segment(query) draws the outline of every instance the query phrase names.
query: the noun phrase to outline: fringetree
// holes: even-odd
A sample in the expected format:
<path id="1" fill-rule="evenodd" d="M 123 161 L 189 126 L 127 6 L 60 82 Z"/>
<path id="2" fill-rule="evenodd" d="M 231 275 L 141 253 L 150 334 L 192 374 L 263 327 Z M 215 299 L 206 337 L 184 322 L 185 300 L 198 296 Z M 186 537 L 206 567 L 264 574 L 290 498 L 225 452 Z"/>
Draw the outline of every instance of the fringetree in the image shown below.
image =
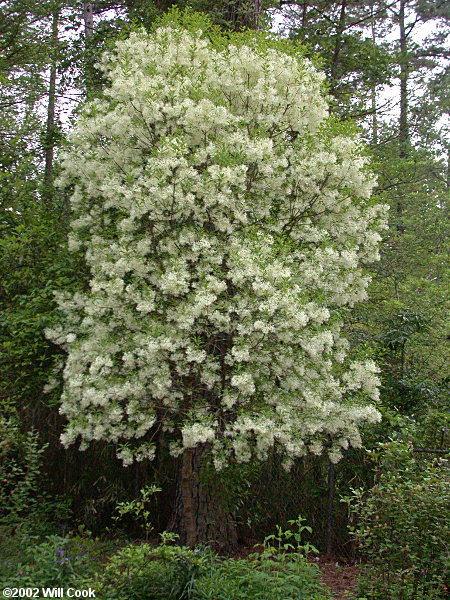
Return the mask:
<path id="1" fill-rule="evenodd" d="M 376 259 L 385 208 L 369 198 L 373 181 L 357 137 L 330 117 L 321 90 L 323 77 L 286 42 L 277 42 L 261 34 L 237 34 L 226 39 L 217 34 L 193 33 L 176 24 L 159 26 L 152 34 L 134 33 L 104 58 L 102 67 L 110 82 L 102 98 L 89 102 L 72 136 L 73 147 L 65 157 L 63 183 L 73 185 L 71 249 L 82 251 L 91 274 L 90 288 L 58 298 L 65 319 L 47 334 L 67 350 L 61 411 L 69 422 L 61 440 L 67 445 L 80 439 L 82 448 L 95 439 L 116 443 L 118 455 L 125 463 L 154 458 L 158 436 L 165 435 L 174 456 L 180 456 L 180 497 L 177 509 L 178 524 L 188 545 L 208 540 L 229 548 L 236 540 L 233 524 L 222 508 L 215 477 L 201 477 L 201 470 L 212 462 L 218 471 L 229 463 L 265 459 L 269 452 L 278 452 L 286 467 L 299 456 L 328 452 L 331 461 L 338 461 L 344 448 L 360 445 L 359 423 L 378 421 L 379 413 L 369 401 L 378 399 L 376 365 L 370 360 L 351 360 L 341 329 L 346 309 L 366 297 L 367 279 L 361 266 Z"/>

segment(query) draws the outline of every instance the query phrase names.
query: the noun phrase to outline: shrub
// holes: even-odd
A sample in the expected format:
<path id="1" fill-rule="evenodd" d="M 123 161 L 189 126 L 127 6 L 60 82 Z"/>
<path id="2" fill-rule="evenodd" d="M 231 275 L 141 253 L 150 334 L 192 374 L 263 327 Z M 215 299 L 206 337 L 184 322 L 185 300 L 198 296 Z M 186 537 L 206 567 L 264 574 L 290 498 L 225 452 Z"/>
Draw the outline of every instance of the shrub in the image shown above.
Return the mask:
<path id="1" fill-rule="evenodd" d="M 102 574 L 98 576 L 92 585 L 97 591 L 96 597 L 112 600 L 121 600 L 125 597 L 129 600 L 139 600 L 144 597 L 148 600 L 178 600 L 192 598 L 192 593 L 198 576 L 206 572 L 207 566 L 216 560 L 216 556 L 208 550 L 192 550 L 178 546 L 169 546 L 164 544 L 156 548 L 145 543 L 140 545 L 130 545 L 124 548 L 112 557 Z"/>
<path id="2" fill-rule="evenodd" d="M 70 515 L 70 500 L 62 496 L 52 496 L 43 489 L 44 479 L 41 470 L 46 445 L 41 444 L 37 431 L 21 431 L 18 417 L 15 412 L 7 409 L 5 415 L 0 415 L 0 534 L 8 538 L 13 537 L 17 544 L 17 539 L 21 539 L 21 546 L 29 544 L 25 539 L 28 535 L 47 535 L 51 533 L 58 533 L 57 524 L 66 521 Z"/>
<path id="3" fill-rule="evenodd" d="M 450 554 L 449 550 L 450 528 L 448 518 L 450 510 L 450 479 L 446 461 L 432 462 L 415 459 L 407 446 L 399 443 L 391 444 L 383 460 L 382 468 L 378 474 L 376 485 L 366 495 L 360 489 L 354 492 L 352 504 L 357 523 L 353 532 L 369 565 L 364 568 L 361 580 L 361 592 L 368 598 L 388 600 L 435 600 L 446 597 L 449 581 Z"/>
<path id="4" fill-rule="evenodd" d="M 37 434 L 30 431 L 25 433 L 21 432 L 16 417 L 12 416 L 0 416 L 0 524 L 4 525 L 17 526 L 23 517 L 25 512 L 29 512 L 35 503 L 35 492 L 40 472 L 42 456 L 44 449 L 40 447 Z"/>
<path id="5" fill-rule="evenodd" d="M 207 548 L 193 550 L 178 546 L 169 546 L 164 543 L 156 548 L 147 544 L 127 546 L 112 558 L 102 574 L 88 585 L 96 589 L 97 598 L 111 600 L 142 600 L 239 600 L 325 600 L 329 598 L 324 587 L 319 581 L 317 567 L 311 564 L 298 552 L 291 553 L 281 552 L 270 546 L 260 555 L 255 554 L 247 559 L 221 558 Z"/>
<path id="6" fill-rule="evenodd" d="M 74 553 L 70 546 L 70 538 L 65 538 L 58 536 L 48 536 L 45 542 L 35 544 L 24 553 L 27 564 L 17 564 L 16 572 L 10 581 L 4 582 L 6 586 L 19 587 L 64 587 L 75 582 L 86 568 L 87 562 L 87 553 Z"/>
<path id="7" fill-rule="evenodd" d="M 6 587 L 66 587 L 72 585 L 79 588 L 83 587 L 86 580 L 93 577 L 95 571 L 99 566 L 112 551 L 112 545 L 117 551 L 117 541 L 103 541 L 92 537 L 88 534 L 62 537 L 53 535 L 40 542 L 37 536 L 18 535 L 13 540 L 18 547 L 9 560 L 5 561 L 5 565 L 0 574 L 1 583 Z"/>
<path id="8" fill-rule="evenodd" d="M 287 554 L 276 558 L 267 558 L 263 556 L 254 560 L 232 559 L 224 560 L 212 569 L 208 575 L 199 580 L 196 589 L 195 600 L 313 600 L 327 600 L 329 597 L 317 577 L 318 573 L 316 566 L 299 557 L 293 559 Z"/>

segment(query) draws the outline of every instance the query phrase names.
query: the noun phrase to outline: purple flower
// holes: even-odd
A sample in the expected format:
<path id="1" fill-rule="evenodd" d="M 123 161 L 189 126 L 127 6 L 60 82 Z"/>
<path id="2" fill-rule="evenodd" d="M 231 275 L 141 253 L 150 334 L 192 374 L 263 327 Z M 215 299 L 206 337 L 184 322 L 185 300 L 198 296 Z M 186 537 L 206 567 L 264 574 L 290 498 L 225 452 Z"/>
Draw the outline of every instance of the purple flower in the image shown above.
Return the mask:
<path id="1" fill-rule="evenodd" d="M 64 550 L 60 549 L 56 549 L 55 553 L 57 554 L 55 555 L 62 556 L 63 556 L 64 552 Z"/>

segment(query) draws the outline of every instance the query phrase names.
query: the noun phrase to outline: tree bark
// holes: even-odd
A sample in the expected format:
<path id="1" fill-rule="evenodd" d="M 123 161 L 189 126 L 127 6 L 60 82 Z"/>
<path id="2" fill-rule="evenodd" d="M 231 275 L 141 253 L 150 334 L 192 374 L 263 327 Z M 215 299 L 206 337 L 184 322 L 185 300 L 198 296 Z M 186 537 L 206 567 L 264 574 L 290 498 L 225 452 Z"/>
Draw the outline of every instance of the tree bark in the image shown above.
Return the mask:
<path id="1" fill-rule="evenodd" d="M 308 5 L 308 0 L 303 0 L 302 5 L 301 27 L 301 30 L 303 34 L 306 32 L 307 19 Z"/>
<path id="2" fill-rule="evenodd" d="M 93 47 L 92 46 L 92 36 L 94 32 L 93 6 L 93 2 L 82 2 L 82 15 L 85 33 L 84 48 L 85 53 L 84 60 L 84 76 L 86 91 L 86 96 L 89 98 L 93 89 L 95 81 L 95 73 L 94 62 L 92 54 Z"/>
<path id="3" fill-rule="evenodd" d="M 94 29 L 93 14 L 93 2 L 83 2 L 83 17 L 85 33 L 86 39 L 93 35 L 92 34 Z"/>
<path id="4" fill-rule="evenodd" d="M 262 0 L 238 0 L 233 3 L 224 3 L 223 14 L 224 19 L 227 23 L 228 28 L 233 31 L 240 31 L 246 28 L 259 30 L 260 26 L 260 19 L 262 11 Z"/>
<path id="5" fill-rule="evenodd" d="M 331 558 L 333 555 L 334 529 L 334 507 L 335 485 L 335 465 L 330 462 L 328 469 L 328 494 L 327 517 L 327 544 L 326 555 Z"/>
<path id="6" fill-rule="evenodd" d="M 405 17 L 405 10 L 406 0 L 400 0 L 399 16 L 400 68 L 400 107 L 399 130 L 399 135 L 400 157 L 406 157 L 408 148 L 409 138 L 408 115 L 408 79 L 409 75 L 408 54 L 408 50 Z"/>
<path id="7" fill-rule="evenodd" d="M 377 105 L 376 84 L 375 80 L 372 85 L 371 93 L 372 125 L 372 143 L 375 147 L 378 143 L 378 126 Z M 372 44 L 375 49 L 376 43 L 376 36 L 375 13 L 374 0 L 371 0 L 371 34 Z"/>
<path id="8" fill-rule="evenodd" d="M 190 547 L 194 547 L 197 542 L 197 530 L 195 517 L 194 496 L 194 470 L 193 466 L 194 456 L 194 450 L 190 448 L 184 450 L 182 457 L 181 476 L 180 488 L 181 492 L 183 533 L 185 534 L 186 544 Z"/>
<path id="9" fill-rule="evenodd" d="M 400 105 L 399 128 L 399 134 L 398 138 L 399 144 L 399 157 L 402 159 L 407 157 L 409 144 L 408 109 L 408 79 L 409 75 L 408 54 L 408 47 L 405 16 L 406 0 L 400 0 L 399 13 L 399 35 L 400 55 L 399 59 L 400 65 Z M 399 199 L 396 206 L 397 218 L 398 219 L 397 228 L 398 233 L 403 234 L 405 230 L 403 219 L 403 215 L 404 209 L 403 202 Z"/>
<path id="10" fill-rule="evenodd" d="M 340 54 L 342 47 L 342 36 L 345 29 L 346 23 L 346 12 L 348 0 L 342 0 L 340 13 L 339 20 L 336 26 L 336 37 L 332 60 L 330 76 L 331 78 L 331 94 L 335 95 L 338 84 L 338 71 Z"/>
<path id="11" fill-rule="evenodd" d="M 209 450 L 207 445 L 201 445 L 193 449 L 185 449 L 181 458 L 178 489 L 174 511 L 169 525 L 169 529 L 179 534 L 181 543 L 193 548 L 197 545 L 207 545 L 220 552 L 234 552 L 237 548 L 237 533 L 235 524 L 232 517 L 223 505 L 223 490 L 216 472 L 209 465 Z"/>
<path id="12" fill-rule="evenodd" d="M 446 186 L 449 190 L 450 188 L 450 144 L 447 149 L 447 169 Z"/>
<path id="13" fill-rule="evenodd" d="M 55 117 L 56 95 L 57 63 L 58 39 L 58 26 L 59 14 L 57 11 L 53 14 L 51 39 L 52 49 L 52 55 L 50 71 L 48 94 L 47 115 L 45 142 L 45 146 L 44 150 L 45 154 L 44 181 L 44 197 L 51 198 L 53 187 L 53 169 L 54 159 L 55 137 Z"/>

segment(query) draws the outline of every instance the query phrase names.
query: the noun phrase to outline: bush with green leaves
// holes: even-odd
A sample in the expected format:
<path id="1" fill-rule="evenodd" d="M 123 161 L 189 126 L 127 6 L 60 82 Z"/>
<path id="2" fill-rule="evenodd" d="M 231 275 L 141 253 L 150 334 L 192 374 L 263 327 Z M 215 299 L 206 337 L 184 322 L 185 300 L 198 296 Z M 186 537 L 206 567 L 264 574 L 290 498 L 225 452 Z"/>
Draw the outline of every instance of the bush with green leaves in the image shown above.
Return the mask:
<path id="1" fill-rule="evenodd" d="M 47 536 L 43 542 L 38 536 L 21 534 L 11 538 L 11 543 L 0 545 L 0 583 L 6 587 L 65 587 L 72 586 L 85 589 L 85 582 L 91 579 L 110 554 L 117 552 L 118 540 L 102 540 L 93 536 L 80 525 L 78 532 L 64 537 L 55 535 Z"/>
<path id="2" fill-rule="evenodd" d="M 413 456 L 410 447 L 400 442 L 392 442 L 383 457 L 375 486 L 367 493 L 355 489 L 350 503 L 357 521 L 353 533 L 368 564 L 364 568 L 361 580 L 361 592 L 367 599 L 398 600 L 436 600 L 447 597 L 450 580 L 450 525 L 448 517 L 450 510 L 450 477 L 447 459 L 431 460 Z"/>
<path id="3" fill-rule="evenodd" d="M 88 567 L 88 554 L 84 550 L 73 545 L 70 538 L 57 536 L 48 536 L 44 542 L 40 543 L 34 537 L 34 545 L 24 550 L 23 555 L 25 562 L 17 564 L 14 572 L 2 582 L 5 586 L 16 587 L 65 587 L 76 582 Z M 33 538 L 29 538 L 29 542 L 33 542 Z"/>
<path id="4" fill-rule="evenodd" d="M 22 431 L 17 413 L 7 406 L 4 414 L 0 416 L 0 535 L 8 538 L 12 536 L 16 539 L 21 539 L 20 545 L 29 545 L 24 537 L 31 535 L 43 536 L 52 533 L 58 533 L 58 524 L 68 520 L 71 512 L 69 498 L 62 496 L 51 496 L 44 488 L 45 479 L 42 473 L 43 456 L 47 446 L 41 443 L 38 433 L 34 431 Z"/>
<path id="5" fill-rule="evenodd" d="M 243 559 L 228 559 L 221 562 L 206 576 L 198 580 L 194 600 L 326 600 L 330 597 L 318 579 L 317 567 L 303 559 L 292 560 L 287 554 L 280 558 L 262 558 L 258 560 L 251 561 Z"/>
<path id="6" fill-rule="evenodd" d="M 279 531 L 275 537 L 267 540 L 262 553 L 251 555 L 248 559 L 222 558 L 207 548 L 190 549 L 185 547 L 168 545 L 167 541 L 174 541 L 175 536 L 163 534 L 163 543 L 156 548 L 146 544 L 127 546 L 112 557 L 104 571 L 88 584 L 96 590 L 96 597 L 105 600 L 142 600 L 257 600 L 329 600 L 329 595 L 319 580 L 317 567 L 306 560 L 302 553 L 310 549 L 301 544 L 302 521 L 298 521 L 300 533 Z"/>
<path id="7" fill-rule="evenodd" d="M 193 550 L 178 546 L 170 546 L 165 541 L 174 540 L 171 536 L 167 539 L 167 534 L 164 534 L 163 544 L 156 548 L 148 543 L 138 545 L 132 544 L 122 549 L 112 557 L 105 569 L 92 583 L 98 598 L 112 600 L 120 600 L 125 597 L 129 600 L 139 600 L 144 597 L 149 600 L 180 600 L 186 598 L 192 598 L 192 592 L 199 574 L 206 572 L 207 566 L 216 559 L 215 555 L 208 550 Z"/>
<path id="8" fill-rule="evenodd" d="M 40 474 L 41 463 L 44 450 L 40 445 L 37 434 L 30 431 L 25 433 L 21 432 L 18 421 L 14 414 L 0 417 L 0 524 L 18 526 L 26 511 L 30 510 L 34 506 L 36 485 Z"/>

